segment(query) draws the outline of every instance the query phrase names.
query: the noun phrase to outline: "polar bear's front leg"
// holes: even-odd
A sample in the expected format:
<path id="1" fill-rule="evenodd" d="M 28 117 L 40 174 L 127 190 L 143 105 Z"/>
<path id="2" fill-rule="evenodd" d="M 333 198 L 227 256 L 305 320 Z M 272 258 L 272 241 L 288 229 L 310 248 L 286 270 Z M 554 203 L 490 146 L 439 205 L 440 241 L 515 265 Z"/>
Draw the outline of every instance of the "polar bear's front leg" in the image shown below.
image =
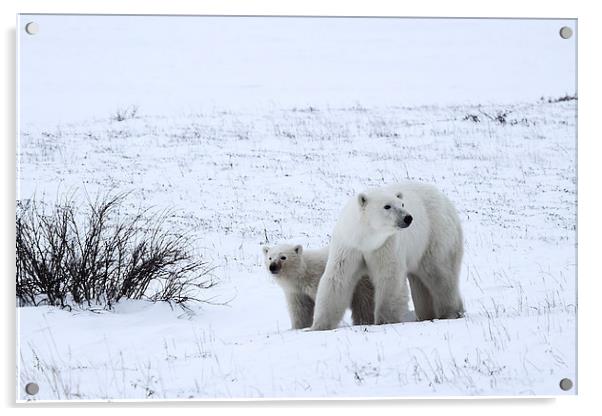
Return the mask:
<path id="1" fill-rule="evenodd" d="M 354 291 L 351 303 L 352 319 L 354 325 L 370 325 L 374 324 L 374 286 L 368 277 L 362 273 L 362 277 L 359 281 Z"/>
<path id="2" fill-rule="evenodd" d="M 394 245 L 385 246 L 380 249 L 365 255 L 366 263 L 375 288 L 375 324 L 397 323 L 402 321 L 404 315 L 408 312 L 409 292 L 407 284 L 407 270 Z"/>
<path id="3" fill-rule="evenodd" d="M 361 276 L 357 271 L 364 266 L 364 261 L 361 252 L 354 249 L 331 247 L 329 256 L 324 273 L 319 283 L 316 297 L 314 318 L 311 330 L 327 330 L 336 328 L 350 304 L 354 290 Z"/>
<path id="4" fill-rule="evenodd" d="M 430 290 L 427 287 L 422 281 L 420 276 L 415 273 L 408 273 L 408 279 L 411 291 L 411 295 L 414 306 L 416 318 L 419 321 L 436 319 L 437 316 L 435 312 L 433 300 Z"/>
<path id="5" fill-rule="evenodd" d="M 293 330 L 294 329 L 300 329 L 310 327 L 312 324 L 314 309 L 314 302 L 308 295 L 301 293 L 291 293 L 287 292 L 286 295 L 287 304 L 289 309 L 289 314 Z"/>

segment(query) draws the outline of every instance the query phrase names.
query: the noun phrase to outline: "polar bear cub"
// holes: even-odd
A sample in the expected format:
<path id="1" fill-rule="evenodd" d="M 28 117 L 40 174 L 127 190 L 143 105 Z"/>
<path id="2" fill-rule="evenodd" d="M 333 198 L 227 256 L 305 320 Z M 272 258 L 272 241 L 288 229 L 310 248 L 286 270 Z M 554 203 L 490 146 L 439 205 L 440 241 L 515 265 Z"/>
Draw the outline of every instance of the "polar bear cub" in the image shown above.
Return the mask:
<path id="1" fill-rule="evenodd" d="M 313 330 L 334 329 L 338 324 L 360 276 L 368 273 L 375 288 L 375 322 L 379 324 L 400 322 L 408 309 L 409 296 L 407 283 L 409 279 L 417 320 L 455 318 L 462 316 L 464 311 L 459 291 L 459 276 L 463 250 L 463 237 L 459 218 L 451 201 L 431 185 L 413 182 L 407 182 L 364 191 L 350 200 L 344 208 L 334 230 L 325 271 L 317 290 Z"/>
<path id="2" fill-rule="evenodd" d="M 290 318 L 293 329 L 297 329 L 311 327 L 313 320 L 315 300 L 319 282 L 326 265 L 329 251 L 328 247 L 316 250 L 304 250 L 301 245 L 280 244 L 271 248 L 266 246 L 263 247 L 266 267 L 285 293 Z M 374 324 L 374 287 L 367 276 L 362 276 L 354 287 L 353 293 L 343 311 L 350 306 L 352 310 L 352 318 L 354 325 Z"/>

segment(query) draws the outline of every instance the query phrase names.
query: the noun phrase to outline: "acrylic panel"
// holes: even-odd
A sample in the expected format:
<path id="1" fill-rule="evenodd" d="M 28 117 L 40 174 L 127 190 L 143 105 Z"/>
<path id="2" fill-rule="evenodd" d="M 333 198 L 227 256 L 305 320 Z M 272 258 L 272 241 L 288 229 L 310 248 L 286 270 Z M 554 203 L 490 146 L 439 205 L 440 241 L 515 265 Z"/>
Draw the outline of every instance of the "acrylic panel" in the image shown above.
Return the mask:
<path id="1" fill-rule="evenodd" d="M 23 14 L 17 17 L 17 199 L 16 203 L 17 401 L 67 400 L 377 398 L 472 396 L 540 396 L 576 394 L 577 281 L 576 270 L 577 21 L 573 19 L 503 19 L 82 15 Z"/>

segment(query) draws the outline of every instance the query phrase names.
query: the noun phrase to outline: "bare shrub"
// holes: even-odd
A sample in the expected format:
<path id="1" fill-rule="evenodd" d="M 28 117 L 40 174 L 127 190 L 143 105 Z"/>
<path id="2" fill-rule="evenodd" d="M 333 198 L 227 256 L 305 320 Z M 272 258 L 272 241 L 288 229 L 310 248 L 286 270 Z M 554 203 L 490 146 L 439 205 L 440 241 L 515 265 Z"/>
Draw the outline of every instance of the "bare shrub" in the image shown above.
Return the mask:
<path id="1" fill-rule="evenodd" d="M 547 102 L 550 103 L 556 103 L 570 101 L 576 100 L 578 99 L 576 94 L 574 95 L 565 94 L 565 95 L 560 97 L 554 98 L 548 98 Z"/>
<path id="2" fill-rule="evenodd" d="M 498 111 L 495 115 L 491 115 L 483 111 L 480 111 L 480 113 L 490 120 L 494 122 L 498 123 L 501 125 L 506 125 L 509 115 L 513 112 L 509 110 L 505 110 L 507 111 Z"/>
<path id="3" fill-rule="evenodd" d="M 111 117 L 112 120 L 120 122 L 123 121 L 136 118 L 139 108 L 138 106 L 133 105 L 128 107 L 119 109 L 114 113 Z"/>
<path id="4" fill-rule="evenodd" d="M 195 257 L 191 252 L 190 238 L 185 234 L 173 232 L 166 222 L 170 215 L 169 211 L 152 213 L 146 210 L 133 215 L 121 215 L 125 195 L 108 196 L 87 202 L 83 209 L 79 209 L 72 198 L 56 204 L 49 210 L 35 200 L 17 203 L 16 234 L 16 294 L 20 304 L 32 305 L 47 304 L 65 307 L 71 304 L 100 304 L 109 308 L 123 298 L 182 303 L 189 301 L 202 301 L 197 297 L 200 290 L 214 286 L 209 263 Z"/>
<path id="5" fill-rule="evenodd" d="M 463 118 L 462 120 L 465 121 L 471 121 L 477 123 L 481 122 L 480 121 L 480 118 L 475 114 L 466 114 Z"/>

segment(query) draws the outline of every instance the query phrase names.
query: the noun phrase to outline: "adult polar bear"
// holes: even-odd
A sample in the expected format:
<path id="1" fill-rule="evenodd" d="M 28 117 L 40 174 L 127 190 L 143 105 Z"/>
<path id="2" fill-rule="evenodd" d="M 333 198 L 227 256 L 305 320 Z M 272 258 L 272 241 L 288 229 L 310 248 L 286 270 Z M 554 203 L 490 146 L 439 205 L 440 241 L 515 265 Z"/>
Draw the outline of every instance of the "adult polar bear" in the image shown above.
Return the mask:
<path id="1" fill-rule="evenodd" d="M 367 274 L 371 277 L 375 288 L 375 320 L 377 324 L 400 322 L 407 311 L 409 298 L 406 276 L 410 282 L 415 310 L 418 320 L 460 318 L 463 313 L 463 305 L 459 291 L 459 276 L 463 250 L 463 241 L 461 225 L 456 211 L 449 199 L 431 185 L 413 182 L 407 182 L 364 191 L 347 203 L 334 229 L 326 268 L 318 287 L 314 319 L 311 330 L 325 330 L 335 328 L 341 320 L 359 278 Z"/>

